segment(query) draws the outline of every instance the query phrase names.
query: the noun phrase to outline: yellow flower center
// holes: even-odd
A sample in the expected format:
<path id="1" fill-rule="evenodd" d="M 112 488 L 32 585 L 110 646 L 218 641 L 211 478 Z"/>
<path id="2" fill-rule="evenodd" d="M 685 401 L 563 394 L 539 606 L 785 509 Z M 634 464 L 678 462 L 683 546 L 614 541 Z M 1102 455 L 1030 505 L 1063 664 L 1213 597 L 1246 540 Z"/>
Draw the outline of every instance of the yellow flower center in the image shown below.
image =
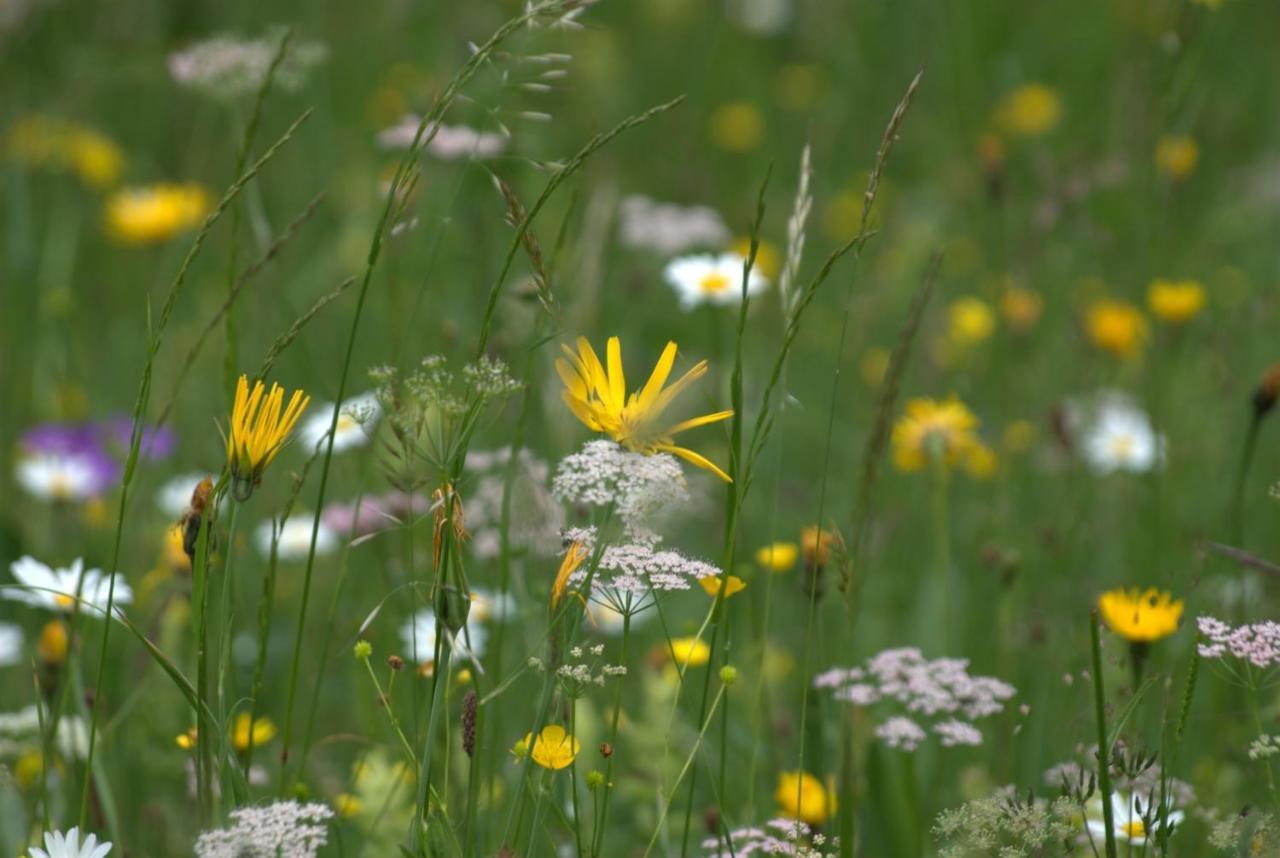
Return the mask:
<path id="1" fill-rule="evenodd" d="M 1145 825 L 1141 819 L 1136 819 L 1127 823 L 1122 826 L 1122 831 L 1124 835 L 1132 839 L 1138 839 L 1145 838 Z"/>
<path id="2" fill-rule="evenodd" d="M 346 413 L 339 414 L 339 417 L 336 426 L 336 432 L 346 432 L 356 427 L 358 424 L 354 417 Z"/>
<path id="3" fill-rule="evenodd" d="M 1129 435 L 1117 435 L 1111 441 L 1111 452 L 1116 459 L 1121 461 L 1129 459 L 1133 454 L 1135 446 L 1135 441 L 1133 437 Z"/>
<path id="4" fill-rule="evenodd" d="M 74 605 L 74 599 L 69 595 L 61 593 L 58 593 L 53 596 L 55 604 L 59 607 L 69 609 Z"/>
<path id="5" fill-rule="evenodd" d="M 717 294 L 725 291 L 730 288 L 730 281 L 728 277 L 716 270 L 705 275 L 699 283 L 699 289 L 704 294 Z"/>
<path id="6" fill-rule="evenodd" d="M 72 486 L 71 482 L 65 474 L 57 473 L 52 476 L 49 483 L 49 492 L 52 497 L 59 499 L 68 499 L 72 494 Z"/>

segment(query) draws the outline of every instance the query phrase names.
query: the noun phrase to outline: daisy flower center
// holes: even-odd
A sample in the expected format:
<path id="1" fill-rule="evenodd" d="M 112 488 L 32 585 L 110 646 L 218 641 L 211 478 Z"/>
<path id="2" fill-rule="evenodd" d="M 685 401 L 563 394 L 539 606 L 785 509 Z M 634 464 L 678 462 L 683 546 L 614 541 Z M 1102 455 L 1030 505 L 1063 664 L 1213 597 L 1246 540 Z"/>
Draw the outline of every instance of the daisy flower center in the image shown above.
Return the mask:
<path id="1" fill-rule="evenodd" d="M 71 608 L 74 604 L 74 599 L 69 595 L 62 593 L 53 594 L 53 598 L 56 605 L 61 608 Z"/>
<path id="2" fill-rule="evenodd" d="M 1122 829 L 1124 834 L 1129 838 L 1138 839 L 1145 837 L 1145 825 L 1141 819 L 1136 819 L 1124 824 Z"/>
<path id="3" fill-rule="evenodd" d="M 359 425 L 355 418 L 345 412 L 339 415 L 336 427 L 337 432 L 347 432 Z"/>
<path id="4" fill-rule="evenodd" d="M 1133 456 L 1136 444 L 1134 437 L 1128 434 L 1120 434 L 1113 437 L 1110 444 L 1112 455 L 1119 460 L 1127 460 Z"/>
<path id="5" fill-rule="evenodd" d="M 704 275 L 699 282 L 699 289 L 704 294 L 717 294 L 725 291 L 730 288 L 730 279 L 722 273 L 717 271 L 713 271 Z"/>

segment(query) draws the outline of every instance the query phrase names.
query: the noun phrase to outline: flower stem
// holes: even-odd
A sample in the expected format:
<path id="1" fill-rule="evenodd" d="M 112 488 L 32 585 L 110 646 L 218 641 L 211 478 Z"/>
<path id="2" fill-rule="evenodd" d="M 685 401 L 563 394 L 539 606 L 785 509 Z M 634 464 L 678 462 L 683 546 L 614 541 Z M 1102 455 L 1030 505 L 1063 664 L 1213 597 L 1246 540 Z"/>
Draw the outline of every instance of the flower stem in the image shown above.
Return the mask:
<path id="1" fill-rule="evenodd" d="M 595 858 L 600 858 L 611 800 L 614 762 L 617 752 L 616 743 L 619 725 L 623 682 L 617 682 L 615 686 L 614 708 L 611 722 L 609 743 L 613 751 L 608 757 L 606 765 L 605 782 L 603 786 L 604 794 L 600 815 L 592 839 L 591 855 Z M 619 664 L 626 664 L 631 620 L 631 611 L 626 611 L 623 615 L 623 629 Z"/>
<path id="2" fill-rule="evenodd" d="M 1105 833 L 1105 850 L 1107 858 L 1117 858 L 1115 831 L 1111 798 L 1112 794 L 1109 767 L 1109 752 L 1106 721 L 1098 611 L 1094 609 L 1090 616 L 1091 651 L 1092 657 L 1092 675 L 1094 687 L 1095 716 L 1098 734 L 1098 781 L 1102 794 L 1103 814 Z"/>

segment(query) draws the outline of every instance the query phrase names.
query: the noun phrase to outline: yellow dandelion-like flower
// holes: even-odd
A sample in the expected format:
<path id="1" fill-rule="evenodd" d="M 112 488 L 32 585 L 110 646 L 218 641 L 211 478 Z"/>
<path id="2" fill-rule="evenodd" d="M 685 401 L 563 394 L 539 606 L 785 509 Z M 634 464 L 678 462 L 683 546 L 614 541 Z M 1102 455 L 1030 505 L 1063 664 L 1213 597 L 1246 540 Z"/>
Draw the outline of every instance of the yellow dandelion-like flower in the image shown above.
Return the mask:
<path id="1" fill-rule="evenodd" d="M 552 770 L 560 770 L 572 764 L 580 749 L 580 744 L 576 738 L 569 736 L 562 726 L 553 724 L 545 726 L 535 741 L 532 734 L 526 734 L 523 744 L 534 762 L 541 767 Z"/>
<path id="2" fill-rule="evenodd" d="M 1175 281 L 1156 279 L 1149 286 L 1147 294 L 1148 305 L 1153 315 L 1164 322 L 1173 325 L 1180 325 L 1189 321 L 1201 312 L 1206 302 L 1206 294 L 1203 286 L 1195 280 Z"/>
<path id="3" fill-rule="evenodd" d="M 755 554 L 755 561 L 759 566 L 775 573 L 781 573 L 789 571 L 795 566 L 799 555 L 799 546 L 792 542 L 775 542 L 758 549 Z"/>
<path id="4" fill-rule="evenodd" d="M 916 398 L 907 403 L 904 413 L 894 425 L 891 437 L 894 464 L 900 470 L 906 472 L 922 470 L 932 460 L 939 457 L 948 467 L 963 463 L 979 444 L 975 432 L 980 421 L 969 408 L 957 398 L 953 396 L 943 401 L 927 398 Z"/>
<path id="5" fill-rule="evenodd" d="M 37 641 L 37 655 L 42 663 L 48 665 L 58 665 L 63 663 L 66 659 L 69 641 L 67 628 L 64 622 L 60 620 L 54 620 L 47 623 L 42 629 Z"/>
<path id="6" fill-rule="evenodd" d="M 948 320 L 947 337 L 950 342 L 962 347 L 974 346 L 988 339 L 994 331 L 996 324 L 995 315 L 988 304 L 975 296 L 964 296 L 953 302 L 948 309 Z"/>
<path id="7" fill-rule="evenodd" d="M 1194 138 L 1186 135 L 1165 135 L 1158 139 L 1154 159 L 1157 170 L 1163 175 L 1173 181 L 1181 181 L 1193 173 L 1198 163 L 1199 155 L 1199 147 Z"/>
<path id="8" fill-rule="evenodd" d="M 802 528 L 800 538 L 800 550 L 804 558 L 805 565 L 810 568 L 821 567 L 828 563 L 832 548 L 844 546 L 840 534 L 829 529 L 821 529 L 815 524 Z"/>
<path id="9" fill-rule="evenodd" d="M 710 658 L 710 646 L 704 641 L 695 637 L 684 637 L 673 639 L 670 643 L 670 649 L 664 648 L 665 653 L 674 660 L 676 664 L 688 667 L 699 667 L 707 664 Z"/>
<path id="10" fill-rule="evenodd" d="M 707 594 L 714 598 L 719 596 L 722 585 L 722 578 L 718 576 L 710 576 L 700 579 L 699 583 Z M 724 586 L 725 599 L 747 588 L 746 582 L 737 576 L 730 575 L 727 582 Z"/>
<path id="11" fill-rule="evenodd" d="M 782 815 L 812 825 L 821 825 L 833 816 L 837 810 L 834 780 L 829 777 L 826 785 L 815 776 L 806 772 L 793 771 L 779 773 L 777 787 L 774 796 Z"/>
<path id="12" fill-rule="evenodd" d="M 292 429 L 310 401 L 301 390 L 294 391 L 287 407 L 283 407 L 284 389 L 273 383 L 269 392 L 262 381 L 256 381 L 251 393 L 246 375 L 242 375 L 238 381 L 229 431 L 226 436 L 228 461 L 235 483 L 233 492 L 238 500 L 245 500 L 260 481 L 262 474 L 284 445 Z"/>
<path id="13" fill-rule="evenodd" d="M 998 126 L 1007 133 L 1014 136 L 1031 137 L 1041 136 L 1054 128 L 1061 118 L 1062 110 L 1060 97 L 1055 90 L 1041 83 L 1031 83 L 1016 88 L 1002 98 L 995 111 L 995 119 Z"/>
<path id="14" fill-rule="evenodd" d="M 1087 309 L 1085 321 L 1087 336 L 1095 347 L 1119 357 L 1131 357 L 1137 354 L 1147 337 L 1147 323 L 1140 310 L 1129 302 L 1110 299 L 1094 301 Z"/>
<path id="15" fill-rule="evenodd" d="M 210 195 L 200 186 L 193 183 L 163 183 L 149 186 L 122 189 L 107 199 L 105 211 L 105 221 L 108 232 L 121 243 L 136 245 L 161 243 L 193 227 L 202 221 L 210 209 Z"/>
<path id="16" fill-rule="evenodd" d="M 1170 592 L 1149 588 L 1145 590 L 1118 588 L 1104 593 L 1099 597 L 1098 606 L 1103 619 L 1114 632 L 1132 643 L 1150 643 L 1172 634 L 1177 630 L 1185 603 L 1181 600 L 1174 601 Z"/>
<path id="17" fill-rule="evenodd" d="M 780 273 L 782 260 L 778 247 L 770 242 L 759 240 L 753 270 L 767 278 L 775 278 Z M 744 259 L 750 256 L 750 237 L 744 236 L 734 241 L 730 249 Z"/>
<path id="18" fill-rule="evenodd" d="M 241 712 L 237 716 L 231 731 L 232 745 L 239 751 L 246 751 L 251 747 L 260 747 L 273 739 L 277 733 L 277 728 L 271 720 L 263 715 L 254 720 L 249 712 Z"/>
<path id="19" fill-rule="evenodd" d="M 628 450 L 649 455 L 659 452 L 671 453 L 712 472 L 726 481 L 731 481 L 726 473 L 700 454 L 674 444 L 673 436 L 687 430 L 729 418 L 734 414 L 732 410 L 719 411 L 675 423 L 663 420 L 663 413 L 683 390 L 707 372 L 707 361 L 700 361 L 673 384 L 666 385 L 677 354 L 677 344 L 669 341 L 644 387 L 639 391 L 627 394 L 619 339 L 611 336 L 607 345 L 607 370 L 585 338 L 579 338 L 577 353 L 562 345 L 566 358 L 556 360 L 556 368 L 564 383 L 563 399 L 574 415 L 589 428 L 606 434 Z"/>
<path id="20" fill-rule="evenodd" d="M 47 116 L 34 115 L 19 119 L 9 130 L 6 142 L 7 155 L 29 166 L 74 173 L 83 183 L 95 188 L 111 187 L 118 179 L 123 165 L 123 153 L 115 142 L 93 128 L 70 121 Z"/>

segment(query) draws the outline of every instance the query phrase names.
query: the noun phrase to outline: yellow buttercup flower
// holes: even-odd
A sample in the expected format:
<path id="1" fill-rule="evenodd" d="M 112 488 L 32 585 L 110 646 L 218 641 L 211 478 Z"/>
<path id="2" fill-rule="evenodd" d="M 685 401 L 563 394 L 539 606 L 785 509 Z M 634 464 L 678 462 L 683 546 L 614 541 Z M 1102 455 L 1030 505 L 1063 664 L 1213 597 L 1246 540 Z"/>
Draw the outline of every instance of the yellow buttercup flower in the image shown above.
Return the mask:
<path id="1" fill-rule="evenodd" d="M 719 596 L 722 585 L 722 578 L 718 576 L 710 576 L 700 579 L 699 583 L 707 594 L 714 598 Z M 725 599 L 745 589 L 747 585 L 739 576 L 729 575 L 727 584 L 723 584 Z"/>
<path id="2" fill-rule="evenodd" d="M 710 660 L 710 647 L 706 642 L 693 636 L 673 639 L 670 643 L 669 650 L 664 648 L 668 656 L 672 657 L 677 664 L 687 667 L 699 667 L 704 665 Z"/>
<path id="3" fill-rule="evenodd" d="M 748 101 L 734 101 L 722 105 L 713 111 L 710 118 L 710 134 L 713 144 L 726 151 L 739 153 L 750 151 L 758 146 L 763 136 L 764 128 L 764 118 L 758 107 Z"/>
<path id="4" fill-rule="evenodd" d="M 1205 290 L 1199 282 L 1193 280 L 1175 281 L 1156 279 L 1149 286 L 1147 295 L 1150 311 L 1160 320 L 1173 325 L 1184 324 L 1200 313 L 1206 302 Z"/>
<path id="5" fill-rule="evenodd" d="M 981 443 L 976 443 L 963 459 L 961 463 L 966 473 L 975 479 L 987 479 L 994 475 L 999 465 L 999 459 L 991 448 Z"/>
<path id="6" fill-rule="evenodd" d="M 137 245 L 163 242 L 199 224 L 210 210 L 210 197 L 202 187 L 193 183 L 163 183 L 144 187 L 126 188 L 115 193 L 107 200 L 105 212 L 106 227 L 112 236 L 123 243 Z"/>
<path id="7" fill-rule="evenodd" d="M 363 804 L 358 796 L 347 793 L 341 793 L 335 799 L 333 804 L 334 808 L 338 815 L 344 818 L 353 818 L 359 816 L 363 809 Z"/>
<path id="8" fill-rule="evenodd" d="M 1099 597 L 1098 606 L 1102 618 L 1115 633 L 1134 643 L 1150 643 L 1172 634 L 1176 631 L 1183 612 L 1184 604 L 1182 600 L 1173 600 L 1171 593 L 1150 588 L 1141 592 L 1136 588 L 1119 588 L 1104 593 Z"/>
<path id="9" fill-rule="evenodd" d="M 242 712 L 237 715 L 231 733 L 232 743 L 236 750 L 245 751 L 251 747 L 260 747 L 273 739 L 277 733 L 277 728 L 269 718 L 260 715 L 255 721 L 249 712 Z"/>
<path id="10" fill-rule="evenodd" d="M 969 408 L 954 396 L 942 401 L 926 398 L 916 398 L 907 403 L 902 417 L 895 423 L 891 437 L 894 464 L 898 469 L 906 472 L 922 470 L 933 459 L 939 457 L 948 466 L 960 465 L 980 445 L 975 433 L 979 420 Z"/>
<path id="11" fill-rule="evenodd" d="M 1157 170 L 1166 177 L 1174 181 L 1181 181 L 1193 173 L 1198 163 L 1199 147 L 1194 139 L 1186 135 L 1164 135 L 1157 142 L 1154 159 Z"/>
<path id="12" fill-rule="evenodd" d="M 666 386 L 677 352 L 677 344 L 669 341 L 644 387 L 638 391 L 627 395 L 619 338 L 610 337 L 607 347 L 607 370 L 585 338 L 577 339 L 577 353 L 562 345 L 566 358 L 557 359 L 556 368 L 565 385 L 562 395 L 567 406 L 580 421 L 593 430 L 605 433 L 628 450 L 649 455 L 659 452 L 671 453 L 712 472 L 726 481 L 731 481 L 726 473 L 700 454 L 674 444 L 673 436 L 683 431 L 732 417 L 733 410 L 720 411 L 675 423 L 662 420 L 663 413 L 683 390 L 707 372 L 707 361 L 700 361 L 673 384 Z"/>
<path id="13" fill-rule="evenodd" d="M 964 296 L 953 302 L 948 309 L 948 322 L 947 337 L 950 342 L 961 347 L 973 346 L 989 338 L 995 328 L 995 316 L 988 304 L 975 296 Z"/>
<path id="14" fill-rule="evenodd" d="M 242 375 L 238 382 L 227 440 L 228 461 L 235 483 L 233 491 L 237 499 L 245 500 L 260 481 L 263 472 L 284 445 L 293 427 L 309 402 L 309 398 L 300 390 L 294 391 L 287 407 L 282 410 L 285 390 L 273 382 L 269 393 L 261 380 L 256 381 L 250 393 L 247 376 Z"/>
<path id="15" fill-rule="evenodd" d="M 760 548 L 755 552 L 755 561 L 759 566 L 775 573 L 789 572 L 795 565 L 799 555 L 799 547 L 796 543 L 788 542 L 776 542 Z"/>
<path id="16" fill-rule="evenodd" d="M 1088 336 L 1095 347 L 1119 357 L 1133 357 L 1147 339 L 1147 323 L 1140 310 L 1129 302 L 1110 299 L 1094 301 L 1087 310 L 1085 322 Z"/>
<path id="17" fill-rule="evenodd" d="M 196 747 L 198 733 L 196 727 L 192 727 L 183 733 L 178 734 L 175 738 L 175 743 L 180 748 L 184 750 L 190 750 Z"/>
<path id="18" fill-rule="evenodd" d="M 1062 112 L 1061 101 L 1056 91 L 1044 84 L 1031 83 L 1016 88 L 1002 98 L 995 111 L 995 121 L 1006 133 L 1016 136 L 1031 137 L 1040 136 L 1051 130 L 1058 124 Z"/>
<path id="19" fill-rule="evenodd" d="M 74 173 L 84 183 L 96 188 L 107 188 L 118 180 L 123 165 L 123 155 L 117 143 L 94 129 L 71 121 L 45 116 L 36 115 L 21 118 L 9 130 L 6 141 L 7 155 L 29 166 Z"/>
<path id="20" fill-rule="evenodd" d="M 777 788 L 774 797 L 783 816 L 812 825 L 820 825 L 833 817 L 836 811 L 836 793 L 833 779 L 829 778 L 826 786 L 816 777 L 806 772 L 779 772 Z"/>
<path id="21" fill-rule="evenodd" d="M 580 749 L 580 744 L 577 739 L 568 735 L 561 725 L 546 725 L 535 741 L 532 734 L 526 734 L 523 743 L 535 763 L 541 767 L 553 770 L 560 770 L 572 764 Z"/>

